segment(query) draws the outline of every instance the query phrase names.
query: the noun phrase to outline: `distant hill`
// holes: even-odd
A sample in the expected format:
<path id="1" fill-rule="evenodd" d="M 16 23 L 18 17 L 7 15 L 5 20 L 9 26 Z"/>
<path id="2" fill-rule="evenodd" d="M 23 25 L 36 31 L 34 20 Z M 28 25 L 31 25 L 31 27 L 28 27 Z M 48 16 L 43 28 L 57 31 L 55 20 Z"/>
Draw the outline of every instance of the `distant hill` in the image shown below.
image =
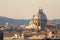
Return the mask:
<path id="1" fill-rule="evenodd" d="M 7 21 L 9 24 L 20 25 L 28 25 L 30 21 L 30 19 L 26 20 L 28 19 L 14 19 L 6 17 L 4 17 L 0 16 L 0 25 L 3 26 L 4 26 Z M 60 19 L 55 19 L 51 20 L 48 20 L 48 22 L 51 22 L 52 21 L 58 24 L 60 24 Z"/>
<path id="2" fill-rule="evenodd" d="M 26 20 L 28 19 L 13 19 L 5 17 L 0 16 L 0 24 L 1 26 L 5 25 L 6 22 L 10 23 L 8 24 L 20 25 L 28 25 L 30 21 L 30 19 Z"/>
<path id="3" fill-rule="evenodd" d="M 58 24 L 60 24 L 60 19 L 53 19 L 52 21 Z"/>

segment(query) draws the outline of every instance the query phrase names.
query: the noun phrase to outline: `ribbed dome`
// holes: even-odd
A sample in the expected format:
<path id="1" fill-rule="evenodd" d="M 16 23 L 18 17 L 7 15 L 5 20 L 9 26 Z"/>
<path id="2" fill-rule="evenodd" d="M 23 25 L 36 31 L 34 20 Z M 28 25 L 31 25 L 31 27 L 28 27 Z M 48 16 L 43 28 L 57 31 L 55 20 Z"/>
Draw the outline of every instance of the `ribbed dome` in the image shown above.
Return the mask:
<path id="1" fill-rule="evenodd" d="M 43 9 L 39 9 L 38 16 L 40 26 L 43 27 L 45 26 L 47 22 L 47 18 L 45 14 L 43 13 Z"/>

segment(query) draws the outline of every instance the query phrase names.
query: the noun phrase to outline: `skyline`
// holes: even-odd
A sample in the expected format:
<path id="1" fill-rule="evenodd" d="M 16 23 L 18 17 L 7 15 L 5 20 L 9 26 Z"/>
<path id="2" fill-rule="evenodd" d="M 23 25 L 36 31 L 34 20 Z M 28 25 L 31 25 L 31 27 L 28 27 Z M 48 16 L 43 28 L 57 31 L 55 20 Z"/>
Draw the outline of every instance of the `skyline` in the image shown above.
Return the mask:
<path id="1" fill-rule="evenodd" d="M 33 14 L 37 14 L 40 7 L 41 8 L 42 8 L 47 17 L 47 19 L 60 19 L 60 0 L 0 0 L 0 16 L 8 17 L 8 18 L 21 19 L 32 19 L 33 18 Z"/>

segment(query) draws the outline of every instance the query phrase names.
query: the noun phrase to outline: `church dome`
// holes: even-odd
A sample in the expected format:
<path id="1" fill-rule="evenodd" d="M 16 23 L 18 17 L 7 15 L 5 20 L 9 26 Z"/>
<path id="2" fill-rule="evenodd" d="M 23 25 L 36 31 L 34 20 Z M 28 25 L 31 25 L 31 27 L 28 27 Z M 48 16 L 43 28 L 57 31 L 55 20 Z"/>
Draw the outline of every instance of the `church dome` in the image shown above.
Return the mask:
<path id="1" fill-rule="evenodd" d="M 45 26 L 47 22 L 47 18 L 45 14 L 43 13 L 43 9 L 39 9 L 38 16 L 40 26 L 43 27 Z"/>

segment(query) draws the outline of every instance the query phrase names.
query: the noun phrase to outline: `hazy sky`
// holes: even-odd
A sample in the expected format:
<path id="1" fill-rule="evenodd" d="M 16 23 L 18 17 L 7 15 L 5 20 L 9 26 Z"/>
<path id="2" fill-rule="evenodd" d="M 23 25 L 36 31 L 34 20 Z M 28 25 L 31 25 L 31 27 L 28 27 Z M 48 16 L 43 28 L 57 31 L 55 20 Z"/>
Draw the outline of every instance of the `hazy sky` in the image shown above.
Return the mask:
<path id="1" fill-rule="evenodd" d="M 0 0 L 0 16 L 2 16 L 16 19 L 32 19 L 33 15 L 33 14 L 37 14 L 39 9 L 40 8 L 41 8 L 45 11 L 44 12 L 46 15 L 48 19 L 60 19 L 60 0 Z"/>

